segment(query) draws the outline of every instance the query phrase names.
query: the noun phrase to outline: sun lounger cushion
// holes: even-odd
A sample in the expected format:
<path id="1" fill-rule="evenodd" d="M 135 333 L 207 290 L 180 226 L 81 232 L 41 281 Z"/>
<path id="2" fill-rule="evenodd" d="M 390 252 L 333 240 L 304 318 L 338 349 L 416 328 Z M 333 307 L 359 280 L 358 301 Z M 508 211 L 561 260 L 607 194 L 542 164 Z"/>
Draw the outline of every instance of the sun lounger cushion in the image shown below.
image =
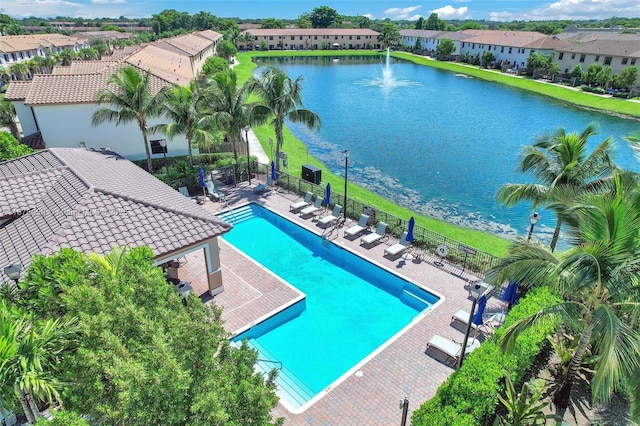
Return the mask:
<path id="1" fill-rule="evenodd" d="M 302 216 L 305 216 L 313 214 L 317 211 L 321 209 L 322 203 L 325 200 L 321 197 L 317 197 L 315 201 L 314 205 L 305 208 L 300 212 Z"/>
<path id="2" fill-rule="evenodd" d="M 363 237 L 362 236 L 361 242 L 364 244 L 371 244 L 383 238 L 385 234 L 387 225 L 383 222 L 380 222 L 375 232 L 375 233 L 370 234 Z"/>
<path id="3" fill-rule="evenodd" d="M 304 199 L 293 203 L 290 206 L 290 210 L 295 211 L 307 206 L 310 204 L 313 195 L 311 192 L 307 192 L 305 195 Z"/>
<path id="4" fill-rule="evenodd" d="M 341 212 L 342 207 L 339 205 L 335 205 L 332 213 L 329 215 L 323 217 L 318 220 L 318 223 L 322 225 L 328 225 L 334 222 L 338 219 Z"/>
<path id="5" fill-rule="evenodd" d="M 365 230 L 369 219 L 369 215 L 362 214 L 359 220 L 357 225 L 352 226 L 346 230 L 345 231 L 345 236 L 349 236 L 352 237 L 357 235 Z"/>
<path id="6" fill-rule="evenodd" d="M 398 255 L 407 249 L 409 245 L 409 243 L 406 239 L 407 233 L 405 232 L 402 236 L 399 242 L 385 249 L 385 255 L 396 256 Z"/>

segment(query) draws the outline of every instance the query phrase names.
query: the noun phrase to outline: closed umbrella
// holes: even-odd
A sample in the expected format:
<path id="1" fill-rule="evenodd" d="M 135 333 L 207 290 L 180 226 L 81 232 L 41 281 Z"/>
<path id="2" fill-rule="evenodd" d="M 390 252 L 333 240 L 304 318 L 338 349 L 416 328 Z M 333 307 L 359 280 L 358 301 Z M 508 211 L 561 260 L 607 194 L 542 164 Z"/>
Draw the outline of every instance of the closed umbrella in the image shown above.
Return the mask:
<path id="1" fill-rule="evenodd" d="M 275 164 L 272 160 L 271 165 L 271 178 L 272 182 L 275 182 L 277 178 L 275 170 Z"/>
<path id="2" fill-rule="evenodd" d="M 513 292 L 514 294 L 517 286 L 517 284 L 515 281 L 511 281 L 508 285 L 504 292 L 502 296 L 502 300 L 506 302 L 510 302 L 510 301 L 513 296 Z"/>
<path id="3" fill-rule="evenodd" d="M 406 241 L 411 242 L 414 240 L 413 230 L 414 230 L 415 221 L 413 216 L 412 216 L 409 221 L 408 224 L 408 228 L 407 232 Z"/>
<path id="4" fill-rule="evenodd" d="M 204 171 L 202 167 L 199 167 L 198 173 L 199 175 L 199 182 L 201 187 L 203 188 L 207 185 L 205 185 L 205 180 Z"/>
<path id="5" fill-rule="evenodd" d="M 329 206 L 331 203 L 331 188 L 329 183 L 327 183 L 326 188 L 325 200 L 326 206 Z"/>
<path id="6" fill-rule="evenodd" d="M 511 293 L 510 292 L 510 297 L 508 301 L 509 303 L 509 307 L 517 303 L 518 283 L 516 282 L 514 282 L 512 288 L 513 286 Z"/>
<path id="7" fill-rule="evenodd" d="M 482 325 L 483 323 L 483 316 L 487 301 L 485 296 L 483 295 L 478 299 L 477 308 L 475 315 L 473 316 L 472 323 L 478 326 Z"/>

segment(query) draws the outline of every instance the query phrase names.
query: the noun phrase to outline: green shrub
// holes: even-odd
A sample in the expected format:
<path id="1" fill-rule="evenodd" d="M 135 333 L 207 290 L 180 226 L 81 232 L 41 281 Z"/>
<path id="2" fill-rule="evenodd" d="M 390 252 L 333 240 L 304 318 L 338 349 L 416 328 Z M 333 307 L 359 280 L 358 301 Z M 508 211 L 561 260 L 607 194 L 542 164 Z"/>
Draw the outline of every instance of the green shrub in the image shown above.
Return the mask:
<path id="1" fill-rule="evenodd" d="M 520 319 L 526 317 L 543 308 L 557 303 L 561 300 L 551 293 L 548 288 L 532 289 L 510 312 L 503 326 L 497 329 L 495 333 L 476 350 L 466 357 L 462 368 L 458 369 L 438 389 L 435 397 L 428 401 L 413 413 L 411 421 L 413 426 L 426 425 L 477 425 L 489 423 L 494 414 L 498 400 L 497 395 L 503 387 L 501 380 L 506 372 L 515 383 L 519 383 L 537 355 L 547 343 L 546 337 L 554 328 L 554 324 L 550 323 L 531 328 L 519 337 L 513 354 L 502 354 L 496 341 L 512 323 Z"/>

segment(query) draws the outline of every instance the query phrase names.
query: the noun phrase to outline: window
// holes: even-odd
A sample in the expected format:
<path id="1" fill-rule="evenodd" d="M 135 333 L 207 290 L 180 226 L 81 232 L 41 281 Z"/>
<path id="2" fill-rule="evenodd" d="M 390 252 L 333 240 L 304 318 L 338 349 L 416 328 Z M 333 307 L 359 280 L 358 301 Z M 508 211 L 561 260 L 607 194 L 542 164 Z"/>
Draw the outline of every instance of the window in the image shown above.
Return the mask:
<path id="1" fill-rule="evenodd" d="M 605 57 L 604 64 L 605 65 L 611 65 L 612 59 L 612 57 Z"/>
<path id="2" fill-rule="evenodd" d="M 352 40 L 352 36 L 349 36 L 349 40 Z"/>
<path id="3" fill-rule="evenodd" d="M 564 52 L 560 52 L 559 55 L 558 60 L 562 60 L 564 55 Z"/>
<path id="4" fill-rule="evenodd" d="M 511 54 L 512 52 L 512 48 L 510 47 L 509 46 L 508 54 Z"/>
<path id="5" fill-rule="evenodd" d="M 575 58 L 575 53 L 572 53 L 571 58 L 573 61 Z"/>
<path id="6" fill-rule="evenodd" d="M 629 58 L 622 58 L 621 63 L 623 65 L 627 65 L 628 59 Z"/>
<path id="7" fill-rule="evenodd" d="M 273 36 L 269 36 L 269 40 L 273 40 Z"/>
<path id="8" fill-rule="evenodd" d="M 295 40 L 295 36 L 291 36 L 290 40 L 291 38 L 291 40 Z"/>
<path id="9" fill-rule="evenodd" d="M 501 49 L 501 53 L 504 53 L 504 46 L 502 46 Z"/>
<path id="10" fill-rule="evenodd" d="M 299 40 L 303 40 L 303 36 L 299 36 Z"/>
<path id="11" fill-rule="evenodd" d="M 601 56 L 597 55 L 595 57 L 595 62 L 599 62 L 600 57 Z"/>
<path id="12" fill-rule="evenodd" d="M 585 54 L 581 54 L 579 61 L 581 63 L 583 63 L 585 60 L 586 56 Z"/>
<path id="13" fill-rule="evenodd" d="M 360 40 L 361 38 L 362 37 L 358 35 L 357 38 L 357 40 Z"/>
<path id="14" fill-rule="evenodd" d="M 314 40 L 317 40 L 317 35 L 315 35 L 314 38 Z"/>
<path id="15" fill-rule="evenodd" d="M 635 65 L 636 63 L 636 59 L 634 58 L 632 59 L 631 60 L 630 65 Z"/>
<path id="16" fill-rule="evenodd" d="M 475 42 L 472 46 L 472 49 L 475 49 Z"/>

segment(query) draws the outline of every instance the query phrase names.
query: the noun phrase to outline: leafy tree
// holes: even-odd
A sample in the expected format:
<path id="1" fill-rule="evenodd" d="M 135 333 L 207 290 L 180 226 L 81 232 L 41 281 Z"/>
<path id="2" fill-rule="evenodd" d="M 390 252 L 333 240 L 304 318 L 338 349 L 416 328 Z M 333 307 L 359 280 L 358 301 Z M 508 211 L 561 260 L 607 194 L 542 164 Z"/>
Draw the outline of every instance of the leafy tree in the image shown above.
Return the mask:
<path id="1" fill-rule="evenodd" d="M 440 43 L 436 47 L 436 52 L 437 58 L 441 59 L 445 59 L 455 51 L 456 47 L 452 40 L 448 38 L 440 39 Z"/>
<path id="2" fill-rule="evenodd" d="M 365 28 L 370 28 L 371 24 L 371 19 L 366 16 L 358 16 L 354 18 L 354 21 L 357 25 L 357 27 L 362 29 Z"/>
<path id="3" fill-rule="evenodd" d="M 75 51 L 69 48 L 64 48 L 60 53 L 56 55 L 57 61 L 63 66 L 67 66 L 71 65 L 72 60 L 77 58 L 77 55 Z"/>
<path id="4" fill-rule="evenodd" d="M 623 69 L 617 74 L 613 76 L 612 80 L 612 84 L 614 88 L 619 89 L 628 89 L 635 86 L 637 81 L 638 75 L 638 67 L 634 66 L 630 66 Z"/>
<path id="5" fill-rule="evenodd" d="M 493 52 L 486 50 L 488 51 L 483 51 L 482 58 L 482 65 L 484 68 L 488 68 L 493 61 L 495 61 L 495 56 Z"/>
<path id="6" fill-rule="evenodd" d="M 193 29 L 203 31 L 201 30 L 214 29 L 216 26 L 217 18 L 209 12 L 201 11 L 192 16 L 191 19 L 192 27 Z"/>
<path id="7" fill-rule="evenodd" d="M 578 64 L 576 64 L 570 71 L 570 73 L 569 73 L 572 78 L 581 78 L 583 73 L 582 67 Z"/>
<path id="8" fill-rule="evenodd" d="M 321 6 L 313 9 L 309 16 L 313 28 L 328 28 L 336 21 L 340 21 L 340 16 L 336 10 L 331 8 L 327 6 Z"/>
<path id="9" fill-rule="evenodd" d="M 91 48 L 95 49 L 98 53 L 98 58 L 100 58 L 104 55 L 110 51 L 109 47 L 105 41 L 101 39 L 92 39 L 89 43 Z M 123 29 L 119 27 L 117 28 L 122 31 L 123 31 Z"/>
<path id="10" fill-rule="evenodd" d="M 29 71 L 28 65 L 24 62 L 19 62 L 13 64 L 9 66 L 9 71 L 15 76 L 17 80 L 22 81 L 27 79 Z"/>
<path id="11" fill-rule="evenodd" d="M 438 30 L 442 31 L 446 29 L 446 24 L 444 21 L 440 20 L 437 14 L 438 13 L 431 13 L 423 25 L 423 29 L 430 30 Z"/>
<path id="12" fill-rule="evenodd" d="M 548 70 L 548 74 L 551 80 L 557 75 L 559 75 L 561 71 L 559 66 L 558 63 L 552 62 Z"/>
<path id="13" fill-rule="evenodd" d="M 266 379 L 252 370 L 258 354 L 245 344 L 239 349 L 232 347 L 222 326 L 219 308 L 204 305 L 196 295 L 190 295 L 186 307 L 180 297 L 166 281 L 161 269 L 153 266 L 154 254 L 147 246 L 120 252 L 104 261 L 65 249 L 53 256 L 36 258 L 25 279 L 44 289 L 57 288 L 58 292 L 33 292 L 31 297 L 51 300 L 37 304 L 56 307 L 64 317 L 77 317 L 80 334 L 77 350 L 64 356 L 60 363 L 67 381 L 74 384 L 65 392 L 66 407 L 106 424 L 147 425 L 160 422 L 167 425 L 266 425 L 272 422 L 270 411 L 277 405 L 273 373 Z"/>
<path id="14" fill-rule="evenodd" d="M 308 13 L 302 13 L 298 18 L 296 22 L 296 27 L 299 28 L 312 28 L 313 26 L 312 22 L 310 18 L 310 14 Z"/>
<path id="15" fill-rule="evenodd" d="M 192 29 L 191 16 L 186 12 L 178 12 L 174 9 L 168 9 L 161 12 L 162 13 L 152 15 L 152 22 L 151 26 L 156 34 L 160 34 L 164 32 L 176 31 L 181 29 L 188 31 Z"/>
<path id="16" fill-rule="evenodd" d="M 589 85 L 594 86 L 605 86 L 611 79 L 612 72 L 612 68 L 608 66 L 604 66 L 600 64 L 590 64 L 587 69 L 587 71 L 582 74 L 582 78 L 583 82 Z"/>
<path id="17" fill-rule="evenodd" d="M 421 37 L 416 37 L 416 41 L 413 47 L 413 50 L 416 51 L 421 51 L 422 49 Z"/>
<path id="18" fill-rule="evenodd" d="M 532 71 L 536 69 L 540 69 L 547 70 L 550 68 L 552 59 L 553 59 L 553 55 L 545 55 L 535 52 L 534 52 L 527 58 L 526 65 L 527 68 Z"/>
<path id="19" fill-rule="evenodd" d="M 571 225 L 573 247 L 559 255 L 554 255 L 548 248 L 519 241 L 511 246 L 508 253 L 485 277 L 492 283 L 501 283 L 505 279 L 514 279 L 526 286 L 550 286 L 562 297 L 564 301 L 516 322 L 506 330 L 499 341 L 505 351 L 513 350 L 517 337 L 525 330 L 550 318 L 561 321 L 567 331 L 579 340 L 564 378 L 554 394 L 554 402 L 560 414 L 567 408 L 574 380 L 588 350 L 595 358 L 593 377 L 590 381 L 594 402 L 607 402 L 612 394 L 626 382 L 637 389 L 640 376 L 640 324 L 638 315 L 640 302 L 637 291 L 640 272 L 640 199 L 637 175 L 618 171 L 609 183 L 606 193 L 597 194 L 589 193 L 581 196 L 573 209 L 576 219 Z M 640 418 L 640 406 L 632 404 L 632 419 L 637 422 Z"/>
<path id="20" fill-rule="evenodd" d="M 227 40 L 222 40 L 224 41 L 219 42 L 217 46 L 217 52 L 219 56 L 228 60 L 228 59 L 237 54 L 237 49 L 233 43 Z"/>
<path id="21" fill-rule="evenodd" d="M 424 23 L 424 17 L 420 16 L 420 18 L 416 21 L 415 25 L 415 29 L 423 29 Z"/>
<path id="22" fill-rule="evenodd" d="M 99 59 L 99 53 L 96 49 L 92 48 L 82 48 L 78 53 L 77 57 L 80 59 L 85 60 L 95 60 Z"/>
<path id="23" fill-rule="evenodd" d="M 390 22 L 384 23 L 384 25 L 382 30 L 378 36 L 378 39 L 381 43 L 385 49 L 390 47 L 397 46 L 401 44 L 401 38 L 399 28 L 394 24 Z"/>
<path id="24" fill-rule="evenodd" d="M 147 128 L 149 118 L 157 115 L 158 107 L 158 99 L 152 94 L 150 70 L 141 76 L 134 66 L 126 66 L 110 75 L 109 82 L 115 89 L 105 89 L 98 94 L 97 105 L 108 105 L 114 108 L 103 107 L 95 111 L 92 116 L 92 123 L 94 127 L 106 122 L 115 122 L 116 126 L 136 121 L 142 134 L 147 159 L 148 171 L 153 174 L 153 165 L 149 148 Z"/>
<path id="25" fill-rule="evenodd" d="M 248 31 L 243 31 L 243 32 L 239 34 L 239 36 L 237 40 L 237 42 L 245 44 L 247 49 L 249 50 L 253 50 L 253 48 L 254 36 Z"/>
<path id="26" fill-rule="evenodd" d="M 218 72 L 229 68 L 229 62 L 220 57 L 216 56 L 211 56 L 205 60 L 203 66 L 202 71 L 206 76 L 210 76 Z"/>
<path id="27" fill-rule="evenodd" d="M 3 95 L 0 95 L 0 127 L 8 127 L 11 133 L 10 135 L 6 132 L 0 132 L 0 139 L 3 143 L 0 146 L 0 162 L 10 158 L 14 158 L 32 152 L 26 145 L 19 144 L 18 140 L 21 138 L 20 131 L 16 122 L 16 113 L 13 104 L 10 102 L 5 100 Z"/>
<path id="28" fill-rule="evenodd" d="M 282 29 L 286 28 L 286 25 L 284 21 L 278 19 L 272 18 L 268 18 L 261 20 L 261 28 L 270 29 Z"/>
<path id="29" fill-rule="evenodd" d="M 280 170 L 280 154 L 284 141 L 283 134 L 285 118 L 295 123 L 300 123 L 309 128 L 321 128 L 321 119 L 317 114 L 302 107 L 302 75 L 293 81 L 283 70 L 273 67 L 267 67 L 260 76 L 252 78 L 249 82 L 250 91 L 257 93 L 259 100 L 254 107 L 254 118 L 257 123 L 269 121 L 270 126 L 275 130 L 276 142 L 276 169 Z"/>
<path id="30" fill-rule="evenodd" d="M 38 402 L 46 402 L 50 404 L 60 401 L 60 393 L 65 384 L 58 378 L 60 372 L 59 367 L 63 356 L 74 342 L 75 319 L 55 319 L 39 320 L 22 310 L 12 305 L 6 300 L 0 300 L 0 387 L 3 396 L 0 400 L 0 409 L 10 409 L 15 402 L 19 402 L 29 424 L 34 424 L 40 416 Z"/>
<path id="31" fill-rule="evenodd" d="M 589 154 L 587 150 L 588 138 L 596 133 L 595 124 L 589 124 L 582 133 L 566 133 L 564 129 L 559 129 L 552 135 L 541 135 L 533 146 L 526 147 L 517 170 L 523 173 L 530 173 L 537 179 L 538 183 L 509 183 L 502 186 L 497 193 L 498 200 L 510 207 L 522 201 L 532 201 L 534 209 L 539 205 L 546 206 L 554 210 L 557 217 L 556 225 L 549 249 L 554 251 L 563 222 L 567 217 L 566 211 L 573 205 L 576 197 L 585 193 L 599 190 L 604 182 L 610 175 L 614 166 L 612 159 L 612 138 L 607 138 Z"/>
<path id="32" fill-rule="evenodd" d="M 35 425 L 38 426 L 90 426 L 89 422 L 81 416 L 75 412 L 71 411 L 71 412 L 59 409 L 57 410 L 52 410 L 52 419 L 48 420 L 43 417 L 38 420 Z"/>

